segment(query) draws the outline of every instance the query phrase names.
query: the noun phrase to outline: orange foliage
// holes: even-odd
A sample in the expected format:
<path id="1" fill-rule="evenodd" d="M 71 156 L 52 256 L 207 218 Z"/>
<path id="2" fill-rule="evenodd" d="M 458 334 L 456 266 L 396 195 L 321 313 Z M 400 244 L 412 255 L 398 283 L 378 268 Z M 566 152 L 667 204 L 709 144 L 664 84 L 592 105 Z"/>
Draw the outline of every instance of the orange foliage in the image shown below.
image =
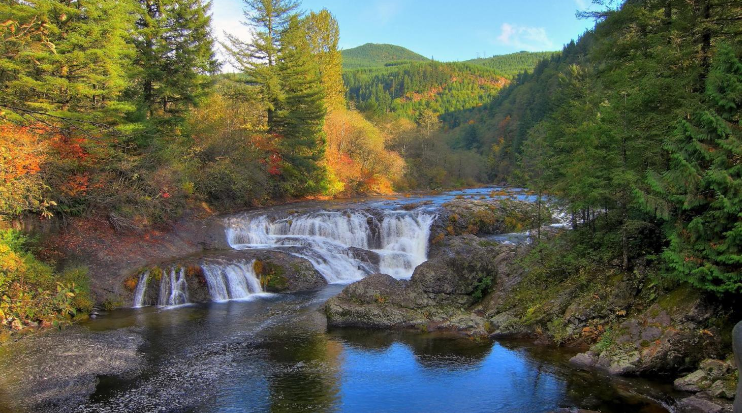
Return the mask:
<path id="1" fill-rule="evenodd" d="M 0 178 L 3 182 L 7 183 L 24 175 L 32 175 L 40 172 L 40 166 L 44 159 L 46 147 L 40 136 L 47 132 L 43 128 L 35 127 L 21 127 L 11 124 L 0 124 Z"/>
<path id="2" fill-rule="evenodd" d="M 70 176 L 69 180 L 61 185 L 60 190 L 65 194 L 70 196 L 74 196 L 80 194 L 85 194 L 89 188 L 89 184 L 90 178 L 88 173 L 83 173 L 81 174 L 75 174 Z"/>
<path id="3" fill-rule="evenodd" d="M 0 123 L 0 214 L 18 214 L 28 210 L 40 211 L 45 215 L 49 214 L 46 209 L 51 203 L 44 201 L 42 193 L 44 185 L 39 172 L 47 158 L 47 146 L 44 138 L 49 132 L 44 126 L 20 126 L 8 123 Z"/>

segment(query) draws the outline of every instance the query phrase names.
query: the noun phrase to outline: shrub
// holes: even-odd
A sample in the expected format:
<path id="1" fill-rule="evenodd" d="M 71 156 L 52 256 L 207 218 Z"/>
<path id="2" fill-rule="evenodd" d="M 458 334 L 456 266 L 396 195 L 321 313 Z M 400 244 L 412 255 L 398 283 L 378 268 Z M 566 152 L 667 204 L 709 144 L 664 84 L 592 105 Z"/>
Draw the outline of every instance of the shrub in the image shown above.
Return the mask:
<path id="1" fill-rule="evenodd" d="M 60 274 L 55 274 L 51 267 L 35 258 L 27 249 L 27 238 L 15 230 L 1 230 L 0 235 L 0 325 L 17 329 L 36 323 L 59 325 L 69 323 L 70 319 L 82 312 L 90 311 L 92 304 L 87 270 L 82 267 L 71 268 Z"/>

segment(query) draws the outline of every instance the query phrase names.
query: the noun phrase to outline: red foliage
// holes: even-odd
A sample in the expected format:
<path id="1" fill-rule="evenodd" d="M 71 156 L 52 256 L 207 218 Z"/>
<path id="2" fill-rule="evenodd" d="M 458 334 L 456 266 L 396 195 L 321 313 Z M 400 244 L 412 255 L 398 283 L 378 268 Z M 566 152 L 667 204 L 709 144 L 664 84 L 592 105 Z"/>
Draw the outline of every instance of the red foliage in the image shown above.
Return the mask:
<path id="1" fill-rule="evenodd" d="M 41 164 L 44 160 L 45 146 L 41 137 L 48 133 L 47 129 L 37 126 L 30 126 L 22 127 L 12 124 L 4 123 L 0 125 L 0 159 L 3 163 L 0 166 L 0 179 L 6 183 L 25 175 L 32 175 L 39 172 Z"/>

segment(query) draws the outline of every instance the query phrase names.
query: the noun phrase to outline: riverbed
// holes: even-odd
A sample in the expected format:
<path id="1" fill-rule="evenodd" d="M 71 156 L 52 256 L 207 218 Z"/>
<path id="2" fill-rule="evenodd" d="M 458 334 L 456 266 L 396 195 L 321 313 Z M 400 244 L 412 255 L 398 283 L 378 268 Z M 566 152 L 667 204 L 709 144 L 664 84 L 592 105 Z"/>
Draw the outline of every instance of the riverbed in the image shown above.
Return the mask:
<path id="1" fill-rule="evenodd" d="M 212 299 L 222 302 L 190 303 L 186 282 L 177 287 L 185 272 L 174 268 L 155 287 L 162 298 L 148 306 L 143 294 L 131 303 L 142 307 L 115 310 L 62 331 L 51 331 L 0 347 L 0 412 L 29 411 L 60 412 L 298 412 L 302 411 L 341 412 L 545 412 L 576 407 L 607 412 L 666 412 L 674 390 L 669 383 L 611 377 L 597 371 L 578 370 L 567 363 L 575 350 L 536 345 L 528 341 L 493 341 L 417 331 L 328 329 L 321 307 L 348 283 L 386 266 L 401 279 L 409 278 L 414 266 L 425 260 L 431 220 L 440 204 L 458 198 L 534 200 L 526 191 L 482 188 L 440 194 L 303 205 L 296 204 L 227 217 L 227 239 L 234 250 L 278 249 L 307 259 L 331 284 L 316 291 L 274 295 L 261 290 L 253 261 L 240 266 L 240 274 L 229 268 L 204 272 Z M 376 265 L 347 252 L 361 249 L 380 256 Z M 528 243 L 528 234 L 507 234 L 497 242 Z M 371 232 L 359 238 L 357 226 Z M 215 279 L 224 291 L 215 295 Z M 149 280 L 145 272 L 139 283 Z"/>
<path id="2" fill-rule="evenodd" d="M 142 357 L 122 378 L 103 374 L 87 379 L 95 381 L 92 394 L 72 409 L 80 412 L 161 411 L 234 412 L 285 412 L 308 411 L 339 412 L 415 412 L 448 411 L 475 412 L 547 412 L 562 407 L 582 407 L 608 412 L 665 412 L 664 399 L 671 389 L 668 385 L 636 379 L 618 379 L 596 372 L 577 370 L 566 363 L 573 351 L 518 341 L 472 340 L 438 334 L 345 329 L 328 331 L 319 309 L 326 299 L 338 293 L 342 286 L 332 285 L 316 293 L 264 296 L 246 301 L 192 305 L 170 308 L 121 309 L 78 326 L 94 337 L 120 331 L 140 342 L 137 351 Z M 37 355 L 41 364 L 64 362 L 64 354 L 55 354 L 53 347 L 49 352 Z M 38 411 L 70 411 L 71 405 L 60 401 L 36 406 Z M 67 331 L 54 332 L 61 352 Z M 16 411 L 17 405 L 5 400 L 5 411 Z M 3 397 L 24 395 L 3 393 Z"/>

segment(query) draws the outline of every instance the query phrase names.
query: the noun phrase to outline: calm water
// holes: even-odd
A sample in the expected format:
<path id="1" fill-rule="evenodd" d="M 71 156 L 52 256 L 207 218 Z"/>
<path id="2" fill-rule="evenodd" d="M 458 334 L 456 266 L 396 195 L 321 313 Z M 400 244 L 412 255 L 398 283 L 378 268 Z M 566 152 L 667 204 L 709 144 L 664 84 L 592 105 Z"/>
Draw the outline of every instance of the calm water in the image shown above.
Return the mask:
<path id="1" fill-rule="evenodd" d="M 596 373 L 574 370 L 567 363 L 570 353 L 561 350 L 534 346 L 527 343 L 478 341 L 426 334 L 356 330 L 326 330 L 323 316 L 317 311 L 326 299 L 340 291 L 341 286 L 330 286 L 318 293 L 264 297 L 250 301 L 188 306 L 172 309 L 147 308 L 135 310 L 120 310 L 86 324 L 87 328 L 98 332 L 127 326 L 145 337 L 146 343 L 142 349 L 147 358 L 147 367 L 136 377 L 124 380 L 104 376 L 85 411 L 107 411 L 292 412 L 302 411 L 339 412 L 544 412 L 560 407 L 576 406 L 610 412 L 666 412 L 659 402 L 668 388 L 638 380 L 619 380 Z"/>

